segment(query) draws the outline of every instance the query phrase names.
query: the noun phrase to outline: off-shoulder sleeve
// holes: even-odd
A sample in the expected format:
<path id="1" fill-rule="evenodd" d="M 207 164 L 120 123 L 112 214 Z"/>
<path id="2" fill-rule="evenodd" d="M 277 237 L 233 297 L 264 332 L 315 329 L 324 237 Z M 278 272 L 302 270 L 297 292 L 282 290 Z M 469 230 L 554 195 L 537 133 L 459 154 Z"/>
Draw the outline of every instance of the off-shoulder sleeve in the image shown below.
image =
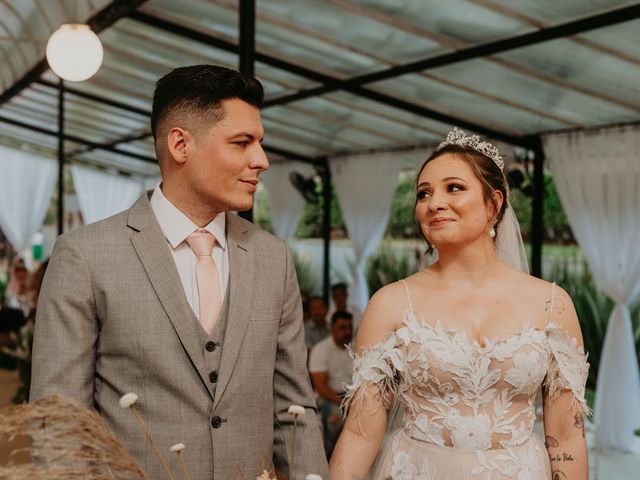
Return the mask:
<path id="1" fill-rule="evenodd" d="M 360 406 L 365 397 L 372 394 L 376 395 L 378 401 L 387 409 L 391 406 L 397 390 L 397 374 L 403 371 L 403 359 L 398 337 L 392 333 L 385 341 L 368 347 L 359 356 L 350 350 L 351 355 L 354 361 L 354 370 L 351 384 L 344 385 L 345 393 L 342 406 L 345 416 L 349 409 L 356 405 Z"/>
<path id="2" fill-rule="evenodd" d="M 590 415 L 591 411 L 584 397 L 585 389 L 589 368 L 587 357 L 582 347 L 578 345 L 575 337 L 570 339 L 568 333 L 560 326 L 552 322 L 547 327 L 547 335 L 551 356 L 549 369 L 545 382 L 545 387 L 551 399 L 556 399 L 563 390 L 569 390 L 572 394 L 572 407 L 583 415 Z"/>

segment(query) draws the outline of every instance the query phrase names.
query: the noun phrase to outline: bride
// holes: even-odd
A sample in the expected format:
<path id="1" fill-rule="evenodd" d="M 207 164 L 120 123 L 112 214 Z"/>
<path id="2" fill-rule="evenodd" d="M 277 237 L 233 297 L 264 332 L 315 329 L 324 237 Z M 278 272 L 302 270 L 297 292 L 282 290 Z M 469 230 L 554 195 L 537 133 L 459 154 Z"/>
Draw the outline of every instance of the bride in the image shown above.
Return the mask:
<path id="1" fill-rule="evenodd" d="M 517 221 L 508 202 L 508 189 L 501 155 L 493 145 L 454 129 L 423 165 L 418 175 L 415 211 L 422 233 L 439 258 L 429 267 L 401 281 L 384 287 L 372 298 L 362 318 L 356 342 L 353 381 L 345 394 L 346 422 L 330 462 L 331 480 L 374 478 L 437 480 L 459 479 L 585 480 L 589 477 L 583 418 L 588 409 L 583 396 L 588 370 L 579 325 L 571 299 L 560 287 L 527 275 Z M 536 394 L 541 387 L 543 395 L 545 442 L 534 431 Z M 401 426 L 385 435 L 394 405 L 400 409 Z"/>

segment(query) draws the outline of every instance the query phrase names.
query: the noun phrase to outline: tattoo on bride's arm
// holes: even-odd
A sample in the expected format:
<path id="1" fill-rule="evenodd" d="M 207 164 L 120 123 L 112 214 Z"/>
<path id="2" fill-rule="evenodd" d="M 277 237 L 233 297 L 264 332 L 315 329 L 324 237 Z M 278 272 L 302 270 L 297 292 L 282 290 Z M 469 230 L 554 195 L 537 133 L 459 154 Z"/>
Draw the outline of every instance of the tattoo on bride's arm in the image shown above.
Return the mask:
<path id="1" fill-rule="evenodd" d="M 545 443 L 548 449 L 549 448 L 557 448 L 559 445 L 559 443 L 554 437 L 550 436 L 545 436 Z"/>
<path id="2" fill-rule="evenodd" d="M 583 438 L 584 436 L 585 438 L 585 431 L 584 418 L 582 414 L 578 413 L 577 413 L 574 418 L 575 422 L 574 423 L 575 426 L 581 430 Z"/>
<path id="3" fill-rule="evenodd" d="M 553 312 L 558 314 L 562 314 L 565 310 L 565 306 L 564 301 L 560 298 L 556 297 L 553 302 Z M 552 302 L 551 298 L 550 300 L 546 301 L 545 304 L 545 311 L 548 312 L 551 310 Z"/>
<path id="4" fill-rule="evenodd" d="M 570 453 L 564 452 L 562 453 L 550 455 L 550 461 L 553 462 L 573 462 L 574 460 L 574 456 Z"/>
<path id="5" fill-rule="evenodd" d="M 563 472 L 559 470 L 553 470 L 552 473 L 552 480 L 560 480 L 568 478 L 566 474 Z"/>

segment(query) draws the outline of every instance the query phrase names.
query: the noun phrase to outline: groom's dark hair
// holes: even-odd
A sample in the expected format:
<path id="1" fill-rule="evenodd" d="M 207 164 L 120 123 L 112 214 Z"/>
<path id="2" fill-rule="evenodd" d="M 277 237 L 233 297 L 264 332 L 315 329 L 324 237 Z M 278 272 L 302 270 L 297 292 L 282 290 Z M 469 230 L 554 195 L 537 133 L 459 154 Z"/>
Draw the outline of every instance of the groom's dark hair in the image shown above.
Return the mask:
<path id="1" fill-rule="evenodd" d="M 177 120 L 183 122 L 191 120 L 199 125 L 209 126 L 223 119 L 226 114 L 221 104 L 225 100 L 236 98 L 244 101 L 258 108 L 263 104 L 264 92 L 261 83 L 253 77 L 228 68 L 214 65 L 194 65 L 174 69 L 157 81 L 154 93 L 151 117 L 151 130 L 155 141 L 158 137 L 158 133 L 168 127 L 168 122 Z"/>

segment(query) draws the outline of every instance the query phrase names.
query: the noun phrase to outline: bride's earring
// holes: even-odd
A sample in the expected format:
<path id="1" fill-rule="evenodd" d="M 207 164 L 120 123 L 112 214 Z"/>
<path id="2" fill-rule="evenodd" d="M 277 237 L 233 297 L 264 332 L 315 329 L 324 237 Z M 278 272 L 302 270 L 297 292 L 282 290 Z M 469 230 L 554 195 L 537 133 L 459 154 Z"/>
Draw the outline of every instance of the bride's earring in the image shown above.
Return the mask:
<path id="1" fill-rule="evenodd" d="M 496 237 L 495 222 L 496 224 L 495 219 L 493 222 L 492 220 L 492 225 L 490 230 L 489 233 L 490 238 L 492 238 L 492 239 Z"/>

